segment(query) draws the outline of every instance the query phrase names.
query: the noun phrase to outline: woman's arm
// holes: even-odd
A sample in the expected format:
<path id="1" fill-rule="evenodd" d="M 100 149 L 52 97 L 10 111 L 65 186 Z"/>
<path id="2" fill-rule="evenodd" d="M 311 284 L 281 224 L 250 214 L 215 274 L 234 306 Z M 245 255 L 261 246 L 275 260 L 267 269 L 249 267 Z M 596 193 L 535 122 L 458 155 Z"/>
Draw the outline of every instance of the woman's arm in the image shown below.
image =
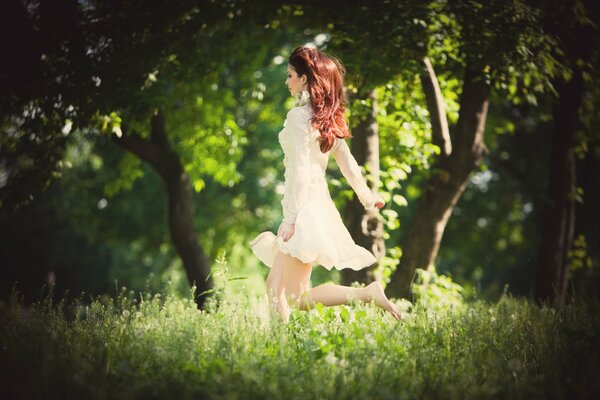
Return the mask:
<path id="1" fill-rule="evenodd" d="M 355 159 L 351 153 L 345 139 L 337 139 L 339 141 L 332 150 L 334 157 L 343 175 L 357 195 L 360 202 L 366 210 L 371 210 L 375 208 L 375 204 L 380 203 L 384 203 L 383 199 L 376 193 L 373 193 L 366 183 L 362 175 L 361 170 Z"/>
<path id="2" fill-rule="evenodd" d="M 308 121 L 304 116 L 302 111 L 299 107 L 294 107 L 288 112 L 285 124 L 286 134 L 290 138 L 292 145 L 292 151 L 286 155 L 288 157 L 285 175 L 285 187 L 283 199 L 281 201 L 283 208 L 284 222 L 291 224 L 295 223 L 299 210 L 308 202 L 310 181 L 309 172 L 309 143 L 310 135 Z"/>

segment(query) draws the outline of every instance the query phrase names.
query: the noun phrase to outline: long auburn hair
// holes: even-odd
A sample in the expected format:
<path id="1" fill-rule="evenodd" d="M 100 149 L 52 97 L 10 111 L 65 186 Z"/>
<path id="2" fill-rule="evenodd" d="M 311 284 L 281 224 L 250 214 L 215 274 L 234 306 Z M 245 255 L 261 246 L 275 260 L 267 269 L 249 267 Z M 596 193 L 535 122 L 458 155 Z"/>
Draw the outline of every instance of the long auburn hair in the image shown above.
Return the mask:
<path id="1" fill-rule="evenodd" d="M 337 58 L 330 56 L 315 48 L 301 46 L 294 49 L 287 61 L 299 76 L 306 75 L 312 109 L 314 114 L 310 121 L 313 127 L 320 131 L 320 148 L 323 153 L 327 152 L 333 145 L 335 137 L 344 139 L 351 136 L 344 115 L 347 99 L 344 90 L 344 81 L 345 69 L 343 65 Z"/>

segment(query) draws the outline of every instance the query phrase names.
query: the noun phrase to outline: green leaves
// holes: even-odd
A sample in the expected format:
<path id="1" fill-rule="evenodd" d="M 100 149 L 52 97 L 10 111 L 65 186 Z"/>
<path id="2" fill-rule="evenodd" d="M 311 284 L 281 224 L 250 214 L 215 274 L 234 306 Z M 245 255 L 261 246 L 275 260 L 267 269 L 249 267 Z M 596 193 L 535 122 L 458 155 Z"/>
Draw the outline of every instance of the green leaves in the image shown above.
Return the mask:
<path id="1" fill-rule="evenodd" d="M 144 173 L 141 167 L 142 161 L 136 156 L 130 153 L 126 153 L 120 160 L 115 171 L 117 175 L 114 179 L 105 183 L 104 188 L 104 195 L 110 198 L 115 196 L 123 190 L 130 190 L 136 180 L 144 176 Z"/>
<path id="2" fill-rule="evenodd" d="M 436 311 L 448 309 L 451 310 L 462 310 L 466 305 L 463 296 L 464 288 L 455 282 L 447 275 L 440 275 L 433 269 L 429 270 L 417 269 L 411 287 L 412 294 L 416 303 L 423 307 Z"/>

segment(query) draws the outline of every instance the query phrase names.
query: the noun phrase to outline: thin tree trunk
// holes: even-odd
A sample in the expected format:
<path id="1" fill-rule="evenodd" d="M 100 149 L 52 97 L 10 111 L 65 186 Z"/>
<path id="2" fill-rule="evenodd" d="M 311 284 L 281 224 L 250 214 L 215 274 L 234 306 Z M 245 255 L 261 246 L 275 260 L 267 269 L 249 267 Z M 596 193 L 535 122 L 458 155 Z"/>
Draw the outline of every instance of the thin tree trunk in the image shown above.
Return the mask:
<path id="1" fill-rule="evenodd" d="M 210 265 L 204 251 L 198 241 L 194 223 L 194 217 L 193 192 L 190 180 L 182 165 L 178 154 L 170 147 L 166 133 L 164 116 L 161 110 L 157 109 L 151 120 L 151 139 L 145 139 L 132 132 L 123 132 L 122 138 L 113 137 L 114 141 L 150 164 L 162 178 L 166 187 L 168 198 L 168 219 L 171 239 L 182 261 L 190 285 L 196 285 L 198 293 L 211 289 L 213 285 L 212 279 L 206 280 L 210 272 Z M 195 300 L 199 308 L 203 307 L 206 296 L 197 296 Z"/>
<path id="2" fill-rule="evenodd" d="M 553 109 L 554 124 L 553 141 L 547 201 L 544 210 L 542 237 L 538 251 L 538 257 L 534 293 L 537 300 L 541 302 L 549 301 L 555 305 L 563 303 L 566 297 L 569 279 L 569 259 L 568 254 L 573 243 L 575 220 L 575 200 L 573 196 L 576 186 L 574 149 L 576 142 L 576 130 L 579 119 L 578 114 L 583 95 L 584 87 L 581 71 L 577 67 L 571 80 L 565 83 L 555 83 L 559 93 L 559 98 Z"/>
<path id="3" fill-rule="evenodd" d="M 417 209 L 402 247 L 403 253 L 399 266 L 391 277 L 390 294 L 396 297 L 409 297 L 412 279 L 417 268 L 430 269 L 436 258 L 445 228 L 452 211 L 467 185 L 469 176 L 479 163 L 483 155 L 487 151 L 483 142 L 484 128 L 487 115 L 490 91 L 490 85 L 484 81 L 482 74 L 467 67 L 464 77 L 463 89 L 460 98 L 460 109 L 454 143 L 449 143 L 450 138 L 442 121 L 432 122 L 434 128 L 433 139 L 442 148 L 442 152 L 438 158 L 417 205 Z M 442 100 L 432 68 L 425 63 L 425 72 L 421 78 L 424 83 L 424 89 L 432 118 L 445 119 Z"/>
<path id="4" fill-rule="evenodd" d="M 354 241 L 359 245 L 366 248 L 374 254 L 378 259 L 385 254 L 385 245 L 383 235 L 383 224 L 379 216 L 379 209 L 366 211 L 355 195 L 345 208 L 344 217 L 346 225 Z M 351 151 L 358 164 L 368 166 L 374 179 L 375 185 L 379 182 L 379 131 L 376 119 L 376 106 L 374 94 L 372 89 L 367 95 L 372 105 L 367 115 L 352 132 L 353 137 Z M 349 285 L 355 281 L 367 284 L 375 280 L 374 266 L 357 271 L 346 269 L 341 270 L 341 280 L 343 285 Z M 373 190 L 378 190 L 374 186 L 368 183 Z"/>

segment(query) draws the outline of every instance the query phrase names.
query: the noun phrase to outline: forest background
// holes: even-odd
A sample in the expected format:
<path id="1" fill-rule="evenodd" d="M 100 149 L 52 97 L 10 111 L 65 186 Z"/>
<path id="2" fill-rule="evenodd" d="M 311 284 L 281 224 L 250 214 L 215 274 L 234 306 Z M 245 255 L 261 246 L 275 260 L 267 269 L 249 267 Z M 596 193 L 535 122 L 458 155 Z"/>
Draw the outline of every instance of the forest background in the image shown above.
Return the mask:
<path id="1" fill-rule="evenodd" d="M 340 59 L 347 69 L 348 115 L 353 137 L 349 143 L 371 186 L 387 200 L 383 210 L 364 211 L 333 160 L 328 168 L 329 189 L 355 241 L 373 251 L 380 260 L 374 267 L 360 272 L 313 269 L 313 285 L 329 281 L 348 284 L 383 279 L 392 298 L 411 298 L 410 283 L 442 276 L 460 286 L 464 296 L 496 301 L 504 292 L 558 304 L 574 297 L 598 297 L 600 290 L 600 193 L 599 76 L 599 9 L 594 1 L 335 1 L 324 3 L 309 1 L 10 1 L 3 2 L 0 29 L 6 56 L 0 73 L 2 133 L 0 137 L 0 292 L 5 298 L 14 286 L 30 301 L 38 298 L 42 285 L 53 285 L 56 294 L 113 294 L 122 286 L 136 290 L 162 291 L 165 285 L 184 295 L 195 282 L 198 306 L 216 286 L 244 296 L 263 296 L 268 269 L 250 252 L 249 240 L 264 230 L 276 231 L 281 219 L 283 164 L 277 134 L 293 101 L 285 86 L 287 57 L 297 45 L 313 45 Z M 226 285 L 216 272 L 225 266 L 234 280 Z"/>

